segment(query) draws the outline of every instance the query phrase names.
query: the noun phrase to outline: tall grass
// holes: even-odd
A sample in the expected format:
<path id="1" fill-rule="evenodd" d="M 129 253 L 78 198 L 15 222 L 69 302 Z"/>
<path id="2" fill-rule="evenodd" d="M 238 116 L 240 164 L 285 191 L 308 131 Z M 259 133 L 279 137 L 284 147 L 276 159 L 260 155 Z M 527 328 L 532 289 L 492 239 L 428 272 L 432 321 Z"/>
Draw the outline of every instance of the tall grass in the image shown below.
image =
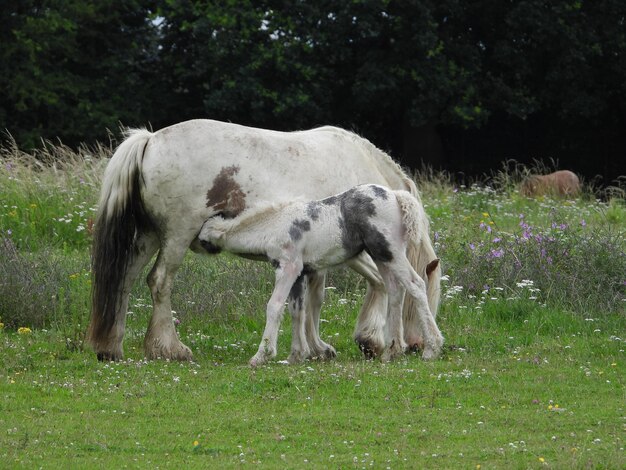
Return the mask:
<path id="1" fill-rule="evenodd" d="M 457 298 L 471 304 L 489 291 L 506 302 L 522 294 L 528 281 L 534 286 L 537 302 L 583 315 L 593 311 L 601 314 L 624 313 L 626 294 L 626 204 L 618 187 L 613 188 L 609 200 L 596 199 L 593 194 L 571 201 L 547 198 L 529 199 L 518 195 L 517 187 L 526 174 L 542 170 L 507 162 L 503 169 L 467 187 L 456 183 L 452 175 L 425 169 L 415 175 L 431 222 L 432 234 L 446 274 L 444 280 Z M 77 151 L 48 143 L 42 150 L 32 154 L 23 153 L 13 145 L 0 149 L 0 319 L 9 329 L 21 326 L 61 327 L 73 338 L 84 328 L 89 308 L 89 252 L 92 224 L 101 176 L 111 151 L 108 147 L 82 148 Z M 208 313 L 214 321 L 233 322 L 244 320 L 251 314 L 262 315 L 264 303 L 274 281 L 270 266 L 223 256 L 208 258 L 189 256 L 179 272 L 173 292 L 173 305 L 179 318 L 186 321 L 205 321 Z M 329 284 L 344 298 L 363 295 L 365 284 L 360 277 L 345 269 L 330 273 Z M 150 295 L 144 282 L 138 282 L 133 293 L 140 314 L 146 317 L 150 314 Z"/>

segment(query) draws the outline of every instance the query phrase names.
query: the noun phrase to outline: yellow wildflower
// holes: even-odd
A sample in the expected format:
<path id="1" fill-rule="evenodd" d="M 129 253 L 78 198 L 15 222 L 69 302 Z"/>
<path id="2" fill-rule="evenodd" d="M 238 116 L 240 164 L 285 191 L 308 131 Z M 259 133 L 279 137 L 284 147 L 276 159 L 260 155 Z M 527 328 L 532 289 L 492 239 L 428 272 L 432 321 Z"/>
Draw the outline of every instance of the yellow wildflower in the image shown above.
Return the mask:
<path id="1" fill-rule="evenodd" d="M 17 333 L 21 335 L 26 335 L 31 333 L 32 331 L 30 328 L 26 327 L 20 327 L 19 329 L 18 327 Z"/>

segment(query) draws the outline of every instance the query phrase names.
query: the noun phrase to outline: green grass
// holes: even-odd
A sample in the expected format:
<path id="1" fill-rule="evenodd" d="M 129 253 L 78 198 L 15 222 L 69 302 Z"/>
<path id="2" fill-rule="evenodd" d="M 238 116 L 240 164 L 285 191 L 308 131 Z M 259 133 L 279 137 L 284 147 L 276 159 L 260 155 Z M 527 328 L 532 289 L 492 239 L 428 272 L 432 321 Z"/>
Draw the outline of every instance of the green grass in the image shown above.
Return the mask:
<path id="1" fill-rule="evenodd" d="M 125 345 L 126 361 L 100 364 L 82 343 L 89 307 L 89 210 L 81 215 L 77 207 L 94 208 L 102 163 L 64 149 L 53 148 L 38 160 L 6 149 L 0 169 L 0 323 L 0 468 L 364 468 L 625 468 L 626 397 L 626 258 L 625 252 L 626 209 L 619 191 L 604 203 L 589 194 L 577 201 L 521 198 L 515 191 L 515 174 L 499 174 L 492 186 L 456 187 L 448 177 L 431 173 L 419 177 L 445 273 L 438 323 L 447 340 L 443 358 L 426 363 L 414 354 L 390 364 L 364 360 L 351 337 L 365 287 L 361 277 L 344 270 L 331 273 L 323 312 L 322 337 L 338 350 L 337 360 L 289 366 L 277 361 L 253 371 L 246 364 L 257 348 L 273 278 L 270 266 L 226 256 L 209 258 L 189 255 L 175 280 L 173 302 L 179 335 L 195 353 L 195 363 L 144 362 L 141 344 L 151 310 L 150 294 L 144 282 L 137 283 L 131 296 Z M 279 361 L 289 354 L 290 319 L 286 316 L 279 339 Z M 71 222 L 58 221 L 71 213 Z"/>
<path id="2" fill-rule="evenodd" d="M 540 468 L 542 459 L 553 468 L 623 468 L 624 383 L 623 350 L 623 323 L 600 318 L 590 322 L 563 313 L 537 308 L 509 323 L 503 316 L 507 306 L 496 302 L 480 316 L 444 308 L 440 322 L 449 342 L 443 359 L 427 364 L 414 355 L 393 364 L 363 361 L 350 339 L 355 309 L 347 313 L 337 297 L 330 299 L 330 313 L 339 316 L 323 325 L 323 334 L 340 350 L 338 360 L 328 363 L 307 363 L 296 367 L 276 363 L 252 371 L 245 362 L 253 353 L 259 336 L 245 326 L 236 332 L 227 323 L 198 331 L 180 325 L 182 339 L 195 347 L 196 363 L 143 362 L 139 334 L 127 339 L 127 362 L 99 364 L 90 353 L 68 350 L 62 337 L 51 331 L 20 335 L 6 332 L 1 335 L 4 362 L 0 386 L 1 457 L 4 462 L 25 468 L 66 466 L 151 467 L 240 467 L 243 462 L 269 468 L 333 467 L 452 468 L 499 467 Z M 283 357 L 288 353 L 288 333 L 281 335 L 280 349 Z"/>

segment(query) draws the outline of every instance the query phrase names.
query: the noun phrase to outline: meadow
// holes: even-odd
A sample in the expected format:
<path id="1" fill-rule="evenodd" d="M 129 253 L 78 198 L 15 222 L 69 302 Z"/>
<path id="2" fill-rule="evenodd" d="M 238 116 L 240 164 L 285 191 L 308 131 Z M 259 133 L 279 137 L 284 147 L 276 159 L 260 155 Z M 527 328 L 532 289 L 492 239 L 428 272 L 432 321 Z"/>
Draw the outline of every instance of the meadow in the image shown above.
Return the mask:
<path id="1" fill-rule="evenodd" d="M 270 266 L 223 255 L 208 258 L 189 253 L 174 285 L 175 323 L 182 340 L 194 350 L 194 362 L 145 361 L 141 346 L 151 308 L 150 294 L 144 282 L 137 283 L 131 296 L 124 361 L 101 364 L 83 343 L 90 307 L 89 251 L 100 180 L 110 149 L 105 146 L 74 151 L 55 144 L 31 155 L 9 146 L 0 150 L 0 468 L 448 468 L 625 468 L 626 427 L 626 202 L 620 186 L 600 191 L 589 186 L 577 200 L 520 197 L 516 187 L 528 169 L 510 165 L 475 183 L 458 184 L 450 175 L 425 171 L 416 175 L 444 271 L 438 323 L 447 341 L 442 359 L 426 363 L 413 353 L 394 363 L 365 360 L 351 337 L 365 288 L 363 280 L 348 270 L 330 272 L 320 332 L 339 351 L 335 361 L 285 365 L 290 343 L 290 318 L 284 318 L 277 361 L 253 370 L 246 363 L 256 350 L 264 322 L 264 310 L 274 279 Z"/>

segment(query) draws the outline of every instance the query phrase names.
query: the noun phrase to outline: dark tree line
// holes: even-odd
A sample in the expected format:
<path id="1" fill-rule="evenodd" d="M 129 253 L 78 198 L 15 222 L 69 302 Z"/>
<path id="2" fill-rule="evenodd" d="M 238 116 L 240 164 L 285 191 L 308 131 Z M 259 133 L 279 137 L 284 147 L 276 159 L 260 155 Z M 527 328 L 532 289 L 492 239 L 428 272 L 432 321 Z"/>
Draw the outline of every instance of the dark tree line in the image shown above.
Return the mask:
<path id="1" fill-rule="evenodd" d="M 185 119 L 203 117 L 284 130 L 300 129 L 332 123 L 359 132 L 409 166 L 418 167 L 422 161 L 456 170 L 483 171 L 505 158 L 529 159 L 551 157 L 580 172 L 611 178 L 626 172 L 626 4 L 621 0 L 567 1 L 463 0 L 232 0 L 210 1 L 178 0 L 2 0 L 0 14 L 0 129 L 7 129 L 22 147 L 37 146 L 41 139 L 60 139 L 68 145 L 107 139 L 107 130 L 118 131 L 119 124 L 159 128 Z"/>

